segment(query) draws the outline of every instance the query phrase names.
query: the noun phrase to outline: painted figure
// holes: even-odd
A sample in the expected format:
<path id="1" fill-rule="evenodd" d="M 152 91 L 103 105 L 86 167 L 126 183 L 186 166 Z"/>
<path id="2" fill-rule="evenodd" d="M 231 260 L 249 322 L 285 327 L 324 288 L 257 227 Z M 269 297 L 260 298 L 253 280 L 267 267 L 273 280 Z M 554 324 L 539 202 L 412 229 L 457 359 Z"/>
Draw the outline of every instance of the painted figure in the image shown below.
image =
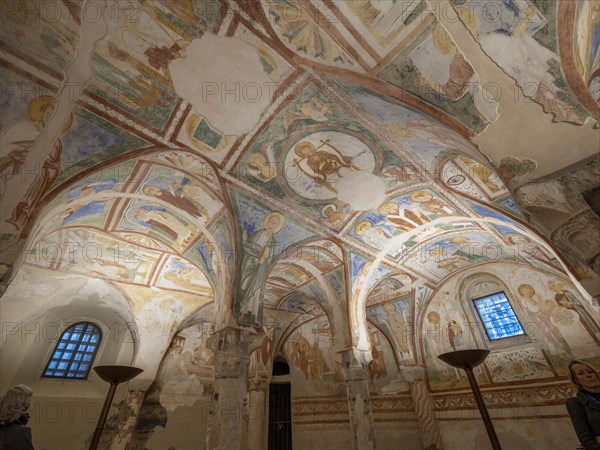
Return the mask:
<path id="1" fill-rule="evenodd" d="M 181 245 L 182 248 L 186 247 L 191 241 L 194 235 L 199 231 L 191 225 L 186 225 L 164 210 L 154 209 L 138 208 L 133 215 L 135 219 L 144 223 L 149 227 L 159 230 Z"/>
<path id="2" fill-rule="evenodd" d="M 21 172 L 30 148 L 34 143 L 39 134 L 43 131 L 55 110 L 56 100 L 53 96 L 42 95 L 31 100 L 28 109 L 28 116 L 30 123 L 18 124 L 6 131 L 1 137 L 2 145 L 0 156 L 0 191 L 3 195 L 8 180 Z M 11 215 L 7 222 L 12 224 L 18 229 L 22 229 L 32 216 L 36 205 L 48 190 L 60 173 L 60 164 L 63 146 L 62 141 L 58 138 L 51 149 L 40 170 L 15 208 L 11 211 Z M 71 113 L 63 126 L 61 135 L 70 130 L 73 124 L 73 116 Z"/>
<path id="3" fill-rule="evenodd" d="M 179 188 L 177 184 L 172 184 L 169 190 L 165 190 L 157 186 L 151 185 L 145 186 L 142 191 L 146 195 L 158 198 L 188 213 L 193 217 L 198 218 L 203 215 L 207 215 L 208 213 L 205 208 L 201 207 L 200 208 L 184 195 L 183 189 Z"/>
<path id="4" fill-rule="evenodd" d="M 300 141 L 294 148 L 294 152 L 299 158 L 294 158 L 294 164 L 304 173 L 317 183 L 327 188 L 333 192 L 337 193 L 337 190 L 331 185 L 331 181 L 327 177 L 334 176 L 341 177 L 340 170 L 344 168 L 359 170 L 353 163 L 351 159 L 339 152 L 336 148 L 332 146 L 329 140 L 324 140 L 317 148 L 310 141 Z M 326 147 L 330 147 L 335 153 L 325 150 Z M 310 172 L 305 169 L 301 163 L 303 163 L 309 168 Z"/>
<path id="5" fill-rule="evenodd" d="M 411 356 L 411 340 L 412 324 L 405 316 L 404 311 L 397 309 L 394 303 L 388 302 L 390 303 L 385 303 L 383 307 L 387 314 L 387 322 L 391 328 L 397 343 L 397 351 L 398 355 L 401 359 L 405 359 Z"/>
<path id="6" fill-rule="evenodd" d="M 526 330 L 527 334 L 533 339 L 545 345 L 551 354 L 564 355 L 568 353 L 566 344 L 562 338 L 561 331 L 550 321 L 549 308 L 543 303 L 545 303 L 536 293 L 535 289 L 530 284 L 523 284 L 518 287 L 518 293 L 523 299 L 522 304 L 530 319 L 537 329 L 532 330 Z"/>
<path id="7" fill-rule="evenodd" d="M 388 242 L 393 236 L 393 235 L 382 227 L 378 226 L 374 226 L 369 220 L 363 220 L 356 225 L 354 230 L 357 236 L 361 237 L 363 241 L 379 250 L 382 250 Z"/>
<path id="8" fill-rule="evenodd" d="M 415 210 L 405 209 L 401 210 L 398 204 L 394 202 L 385 202 L 378 208 L 378 212 L 387 216 L 387 221 L 392 227 L 402 231 L 409 231 L 419 226 L 431 221 L 426 215 Z"/>
<path id="9" fill-rule="evenodd" d="M 244 253 L 240 270 L 240 280 L 236 310 L 239 319 L 249 324 L 258 324 L 262 311 L 265 281 L 274 256 L 274 249 L 276 244 L 275 235 L 285 226 L 285 217 L 281 213 L 276 211 L 266 215 L 263 221 L 263 228 L 255 232 L 243 242 Z"/>
<path id="10" fill-rule="evenodd" d="M 410 199 L 418 204 L 422 209 L 435 215 L 439 217 L 447 217 L 455 215 L 455 213 L 446 203 L 439 199 L 433 197 L 433 195 L 428 192 L 422 191 L 416 191 L 409 195 Z"/>

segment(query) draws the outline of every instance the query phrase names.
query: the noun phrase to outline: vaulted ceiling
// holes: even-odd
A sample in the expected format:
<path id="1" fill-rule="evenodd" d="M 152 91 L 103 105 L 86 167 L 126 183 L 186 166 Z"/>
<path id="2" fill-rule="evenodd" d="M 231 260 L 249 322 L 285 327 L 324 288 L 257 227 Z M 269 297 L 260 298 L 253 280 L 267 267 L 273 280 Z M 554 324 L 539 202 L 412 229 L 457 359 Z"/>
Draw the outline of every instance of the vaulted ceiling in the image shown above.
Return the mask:
<path id="1" fill-rule="evenodd" d="M 150 298 L 148 292 L 177 293 L 177 320 L 188 321 L 214 301 L 221 320 L 230 309 L 241 324 L 260 325 L 265 310 L 292 312 L 298 324 L 311 317 L 349 317 L 352 327 L 364 322 L 365 309 L 389 300 L 385 292 L 415 296 L 417 288 L 430 292 L 451 275 L 472 266 L 503 260 L 565 274 L 565 262 L 527 225 L 510 192 L 523 183 L 584 160 L 598 151 L 599 88 L 598 9 L 594 2 L 502 0 L 484 2 L 428 0 L 402 1 L 193 1 L 88 2 L 24 0 L 3 9 L 5 26 L 1 28 L 2 118 L 2 202 L 4 264 L 22 266 L 18 283 L 33 283 L 30 273 L 75 274 L 114 283 L 131 297 Z M 342 332 L 345 344 L 358 343 L 367 333 L 355 329 Z M 255 290 L 261 290 L 260 310 Z"/>

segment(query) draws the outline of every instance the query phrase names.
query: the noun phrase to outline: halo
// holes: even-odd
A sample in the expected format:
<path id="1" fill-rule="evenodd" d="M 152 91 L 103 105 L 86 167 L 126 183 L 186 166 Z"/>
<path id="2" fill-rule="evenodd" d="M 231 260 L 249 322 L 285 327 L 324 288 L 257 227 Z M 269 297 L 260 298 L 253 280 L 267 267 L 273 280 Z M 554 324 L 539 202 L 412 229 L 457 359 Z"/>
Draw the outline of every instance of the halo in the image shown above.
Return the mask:
<path id="1" fill-rule="evenodd" d="M 314 144 L 308 141 L 302 141 L 298 143 L 297 143 L 294 148 L 294 152 L 299 156 L 304 157 L 308 157 L 314 153 L 316 149 L 315 148 Z"/>
<path id="2" fill-rule="evenodd" d="M 440 318 L 439 314 L 435 311 L 432 311 L 427 314 L 427 318 L 429 321 L 430 322 L 436 324 L 440 322 Z"/>
<path id="3" fill-rule="evenodd" d="M 378 213 L 379 212 L 383 214 L 388 214 L 389 209 L 392 208 L 395 210 L 399 209 L 399 205 L 394 202 L 385 202 L 387 203 L 383 203 L 378 209 Z"/>
<path id="4" fill-rule="evenodd" d="M 283 214 L 281 212 L 277 211 L 273 211 L 265 216 L 264 221 L 263 219 L 263 224 L 265 224 L 270 221 L 271 216 L 272 217 L 279 217 L 279 223 L 277 227 L 273 229 L 273 233 L 277 233 L 278 232 L 282 229 L 285 224 L 285 218 Z"/>
<path id="5" fill-rule="evenodd" d="M 419 203 L 432 200 L 433 196 L 429 193 L 424 191 L 415 191 L 409 195 L 409 198 L 413 201 Z"/>
<path id="6" fill-rule="evenodd" d="M 355 226 L 355 231 L 357 235 L 361 236 L 365 233 L 363 232 L 359 232 L 359 229 L 363 228 L 362 227 L 362 226 L 367 225 L 366 231 L 371 228 L 372 228 L 372 224 L 371 222 L 367 220 L 364 220 L 360 222 Z"/>

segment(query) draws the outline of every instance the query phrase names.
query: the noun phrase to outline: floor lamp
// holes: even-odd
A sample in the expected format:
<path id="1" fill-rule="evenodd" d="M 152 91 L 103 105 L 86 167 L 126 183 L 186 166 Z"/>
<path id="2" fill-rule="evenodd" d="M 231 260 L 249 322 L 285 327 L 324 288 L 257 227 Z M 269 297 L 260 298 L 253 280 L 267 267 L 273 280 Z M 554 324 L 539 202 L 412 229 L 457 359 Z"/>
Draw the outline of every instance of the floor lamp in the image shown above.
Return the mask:
<path id="1" fill-rule="evenodd" d="M 480 391 L 475 377 L 473 373 L 473 368 L 481 364 L 486 358 L 490 352 L 489 350 L 479 349 L 472 349 L 470 350 L 462 350 L 445 353 L 438 356 L 440 360 L 456 368 L 460 368 L 465 370 L 479 410 L 481 414 L 490 441 L 494 450 L 502 450 L 497 436 Z"/>
<path id="2" fill-rule="evenodd" d="M 129 381 L 141 373 L 144 369 L 128 366 L 107 365 L 105 366 L 98 366 L 94 367 L 94 370 L 102 380 L 110 383 L 109 389 L 90 445 L 90 450 L 97 450 L 98 445 L 106 420 L 111 405 L 117 388 L 118 384 Z"/>

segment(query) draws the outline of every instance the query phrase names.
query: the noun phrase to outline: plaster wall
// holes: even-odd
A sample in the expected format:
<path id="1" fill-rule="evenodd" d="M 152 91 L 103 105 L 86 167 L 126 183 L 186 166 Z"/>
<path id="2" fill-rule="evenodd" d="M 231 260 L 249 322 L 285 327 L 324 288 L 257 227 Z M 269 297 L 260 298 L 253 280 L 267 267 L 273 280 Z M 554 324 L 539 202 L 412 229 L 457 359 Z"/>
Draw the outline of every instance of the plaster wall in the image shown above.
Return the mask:
<path id="1" fill-rule="evenodd" d="M 494 426 L 503 450 L 551 450 L 574 449 L 578 447 L 578 441 L 572 426 L 568 418 L 551 418 L 547 419 L 537 418 L 526 419 L 526 418 L 515 420 L 494 420 Z M 438 424 L 446 450 L 468 450 L 472 449 L 487 450 L 492 448 L 481 420 L 479 417 L 469 420 L 439 420 Z"/>

